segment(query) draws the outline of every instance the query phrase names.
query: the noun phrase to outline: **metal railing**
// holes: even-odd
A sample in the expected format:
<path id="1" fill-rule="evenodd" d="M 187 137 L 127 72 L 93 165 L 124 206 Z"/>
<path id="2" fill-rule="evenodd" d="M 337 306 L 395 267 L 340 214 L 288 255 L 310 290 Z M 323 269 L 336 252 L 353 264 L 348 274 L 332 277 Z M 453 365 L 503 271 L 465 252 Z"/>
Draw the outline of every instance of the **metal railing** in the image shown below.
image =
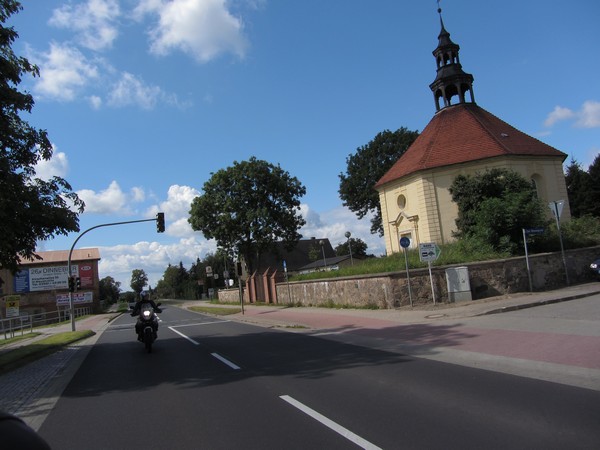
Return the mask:
<path id="1" fill-rule="evenodd" d="M 70 319 L 69 309 L 59 309 L 35 314 L 27 314 L 12 318 L 0 319 L 0 333 L 4 334 L 4 339 L 9 339 L 14 337 L 20 330 L 20 335 L 33 332 L 34 328 L 48 326 L 71 320 Z M 74 309 L 74 318 L 91 314 L 93 309 L 89 306 L 79 307 Z"/>

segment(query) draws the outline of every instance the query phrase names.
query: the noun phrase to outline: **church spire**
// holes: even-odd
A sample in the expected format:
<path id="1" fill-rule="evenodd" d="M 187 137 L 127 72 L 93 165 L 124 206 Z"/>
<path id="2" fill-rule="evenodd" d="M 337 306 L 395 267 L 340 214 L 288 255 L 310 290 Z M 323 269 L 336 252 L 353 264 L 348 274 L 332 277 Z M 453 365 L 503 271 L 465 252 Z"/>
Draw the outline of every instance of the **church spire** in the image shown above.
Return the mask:
<path id="1" fill-rule="evenodd" d="M 441 30 L 438 36 L 438 47 L 432 52 L 436 59 L 437 69 L 436 79 L 429 86 L 433 93 L 437 111 L 452 104 L 451 101 L 454 96 L 458 96 L 460 103 L 466 103 L 465 95 L 468 91 L 470 95 L 471 103 L 475 103 L 472 85 L 474 79 L 472 75 L 464 72 L 460 63 L 459 56 L 459 45 L 453 43 L 450 37 L 450 33 L 445 29 L 438 0 L 438 11 L 440 18 L 440 22 Z M 440 107 L 440 99 L 444 101 Z"/>

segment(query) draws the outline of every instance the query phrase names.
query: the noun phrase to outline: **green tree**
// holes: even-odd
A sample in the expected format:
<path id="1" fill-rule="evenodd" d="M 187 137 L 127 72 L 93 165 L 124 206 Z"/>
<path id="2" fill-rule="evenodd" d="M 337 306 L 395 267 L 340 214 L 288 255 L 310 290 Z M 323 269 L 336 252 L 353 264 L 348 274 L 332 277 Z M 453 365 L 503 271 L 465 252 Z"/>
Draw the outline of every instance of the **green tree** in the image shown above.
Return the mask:
<path id="1" fill-rule="evenodd" d="M 580 217 L 586 214 L 590 207 L 590 191 L 593 184 L 589 173 L 582 169 L 580 163 L 573 159 L 572 158 L 569 165 L 566 169 L 565 179 L 571 215 L 574 217 Z"/>
<path id="2" fill-rule="evenodd" d="M 141 293 L 148 282 L 148 278 L 144 270 L 140 269 L 134 269 L 132 272 L 130 286 L 137 296 Z"/>
<path id="3" fill-rule="evenodd" d="M 341 243 L 335 248 L 335 252 L 337 256 L 341 256 L 350 255 L 350 248 L 353 257 L 363 257 L 367 256 L 366 249 L 367 251 L 367 245 L 364 241 L 359 238 L 351 238 Z"/>
<path id="4" fill-rule="evenodd" d="M 164 273 L 161 279 L 157 282 L 156 289 L 157 293 L 160 298 L 177 298 L 177 288 L 178 268 L 169 264 Z"/>
<path id="5" fill-rule="evenodd" d="M 211 178 L 204 184 L 203 195 L 196 197 L 191 204 L 190 216 L 188 220 L 194 230 L 202 232 L 207 239 L 215 239 L 219 247 L 233 250 L 243 256 L 250 270 L 254 267 L 254 262 L 261 254 L 271 249 L 275 241 L 284 241 L 289 248 L 293 248 L 301 236 L 297 231 L 306 223 L 300 213 L 300 198 L 306 193 L 306 189 L 297 178 L 293 177 L 279 166 L 251 157 L 249 161 L 235 162 L 232 166 L 212 174 Z"/>
<path id="6" fill-rule="evenodd" d="M 419 135 L 418 131 L 410 131 L 403 127 L 393 132 L 386 130 L 380 132 L 368 144 L 358 148 L 355 154 L 351 154 L 346 158 L 347 172 L 339 174 L 340 182 L 339 193 L 343 203 L 361 219 L 369 213 L 373 215 L 371 222 L 371 233 L 383 236 L 383 229 L 381 211 L 378 194 L 374 187 L 379 180 L 395 163 L 406 151 Z"/>
<path id="7" fill-rule="evenodd" d="M 99 297 L 101 301 L 105 301 L 110 304 L 116 303 L 119 299 L 120 295 L 120 287 L 121 283 L 115 281 L 112 277 L 108 276 L 99 281 Z"/>
<path id="8" fill-rule="evenodd" d="M 590 177 L 591 183 L 589 191 L 589 207 L 586 213 L 598 218 L 600 215 L 600 152 L 594 159 L 594 160 L 588 169 L 588 173 Z"/>
<path id="9" fill-rule="evenodd" d="M 10 16 L 19 12 L 22 8 L 21 4 L 14 0 L 0 0 L 0 66 L 0 237 L 0 266 L 16 272 L 20 259 L 35 259 L 36 241 L 49 239 L 57 235 L 66 235 L 70 232 L 79 231 L 78 213 L 83 213 L 84 204 L 72 190 L 70 185 L 61 177 L 54 177 L 49 180 L 42 180 L 36 177 L 35 165 L 42 160 L 51 160 L 53 150 L 46 131 L 32 127 L 19 116 L 24 112 L 31 113 L 34 103 L 33 97 L 28 93 L 19 91 L 18 87 L 24 75 L 39 76 L 39 69 L 25 58 L 15 55 L 11 47 L 19 35 L 12 27 L 7 27 L 3 25 Z M 69 204 L 73 204 L 74 212 L 69 208 Z"/>
<path id="10" fill-rule="evenodd" d="M 449 189 L 453 200 L 458 206 L 457 231 L 454 235 L 460 238 L 474 238 L 490 244 L 496 251 L 505 251 L 515 254 L 522 246 L 522 228 L 544 227 L 548 221 L 545 215 L 545 207 L 538 198 L 534 187 L 531 183 L 516 172 L 505 169 L 494 169 L 473 175 L 458 175 Z"/>

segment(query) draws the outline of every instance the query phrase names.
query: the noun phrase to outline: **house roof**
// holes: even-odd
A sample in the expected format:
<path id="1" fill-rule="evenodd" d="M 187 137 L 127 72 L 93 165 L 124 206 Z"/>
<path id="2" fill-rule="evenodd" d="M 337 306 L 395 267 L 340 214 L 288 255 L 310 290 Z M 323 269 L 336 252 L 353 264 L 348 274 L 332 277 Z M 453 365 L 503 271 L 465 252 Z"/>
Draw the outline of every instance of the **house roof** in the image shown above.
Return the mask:
<path id="1" fill-rule="evenodd" d="M 64 263 L 68 262 L 69 250 L 61 250 L 59 251 L 51 251 L 37 252 L 35 253 L 43 259 L 24 260 L 20 261 L 20 265 L 29 265 L 51 263 Z M 84 249 L 74 249 L 71 257 L 71 261 L 96 260 L 100 260 L 99 248 L 86 248 Z"/>
<path id="2" fill-rule="evenodd" d="M 322 253 L 324 250 L 326 258 L 335 257 L 335 252 L 328 238 L 317 239 L 312 238 L 310 239 L 303 239 L 299 240 L 293 250 L 289 251 L 285 249 L 285 244 L 282 242 L 277 242 L 274 249 L 267 253 L 262 254 L 258 266 L 258 270 L 261 271 L 269 267 L 273 269 L 282 269 L 282 263 L 285 259 L 288 272 L 296 271 L 310 262 L 311 262 L 311 254 L 315 248 L 318 252 L 319 258 L 322 262 Z M 318 243 L 323 240 L 323 249 Z"/>
<path id="3" fill-rule="evenodd" d="M 341 256 L 338 256 L 326 258 L 325 261 L 321 259 L 314 261 L 298 269 L 300 271 L 315 269 L 320 268 L 327 266 L 333 266 L 337 265 L 341 262 L 351 259 L 349 255 L 345 255 Z"/>
<path id="4" fill-rule="evenodd" d="M 410 147 L 378 182 L 375 189 L 387 183 L 419 171 L 502 156 L 542 156 L 560 158 L 564 161 L 566 154 L 522 132 L 480 107 L 473 103 L 462 103 L 439 110 Z"/>

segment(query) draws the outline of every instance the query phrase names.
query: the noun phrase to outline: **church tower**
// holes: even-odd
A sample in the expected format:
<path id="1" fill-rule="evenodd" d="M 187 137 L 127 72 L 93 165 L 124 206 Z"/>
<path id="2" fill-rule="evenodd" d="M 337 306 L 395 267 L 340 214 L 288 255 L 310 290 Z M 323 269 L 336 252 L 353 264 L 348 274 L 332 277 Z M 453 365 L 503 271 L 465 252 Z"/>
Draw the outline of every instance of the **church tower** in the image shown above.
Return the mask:
<path id="1" fill-rule="evenodd" d="M 441 109 L 440 100 L 444 101 L 442 107 L 447 107 L 451 105 L 452 97 L 459 96 L 459 103 L 465 103 L 467 92 L 470 97 L 470 103 L 475 103 L 472 84 L 474 79 L 472 75 L 464 72 L 460 63 L 459 53 L 460 47 L 450 39 L 450 33 L 445 29 L 441 13 L 441 8 L 437 8 L 440 16 L 441 31 L 438 37 L 438 46 L 433 52 L 437 66 L 437 74 L 435 80 L 429 86 L 433 93 L 437 112 Z"/>

